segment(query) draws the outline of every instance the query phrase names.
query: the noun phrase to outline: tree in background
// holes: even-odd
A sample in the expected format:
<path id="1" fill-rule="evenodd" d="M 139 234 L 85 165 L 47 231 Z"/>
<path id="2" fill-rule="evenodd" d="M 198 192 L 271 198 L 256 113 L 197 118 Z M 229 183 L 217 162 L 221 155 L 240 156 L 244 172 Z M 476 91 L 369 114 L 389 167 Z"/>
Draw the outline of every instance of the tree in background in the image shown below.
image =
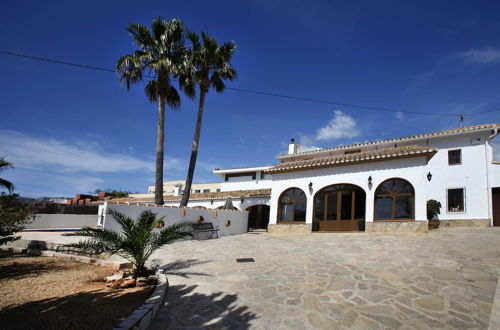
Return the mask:
<path id="1" fill-rule="evenodd" d="M 184 44 L 184 27 L 181 21 L 177 19 L 167 21 L 158 16 L 153 20 L 151 28 L 138 24 L 131 24 L 127 29 L 136 45 L 139 49 L 130 54 L 120 57 L 115 70 L 120 76 L 120 82 L 125 82 L 127 89 L 130 89 L 130 84 L 142 82 L 145 76 L 151 78 L 145 87 L 145 92 L 150 102 L 158 104 L 158 116 L 156 146 L 155 204 L 163 205 L 163 177 L 164 143 L 165 107 L 166 103 L 172 109 L 178 109 L 181 104 L 180 96 L 171 82 L 173 78 L 179 78 L 180 84 L 184 81 L 184 73 L 187 67 L 187 50 Z M 189 96 L 194 96 L 189 88 L 185 92 Z"/>
<path id="2" fill-rule="evenodd" d="M 75 243 L 69 244 L 65 246 L 83 250 L 87 252 L 98 253 L 106 252 L 119 255 L 128 260 L 134 265 L 134 277 L 149 275 L 146 263 L 150 256 L 163 245 L 171 243 L 176 240 L 191 236 L 192 230 L 192 224 L 188 223 L 181 223 L 172 225 L 159 230 L 154 230 L 163 222 L 163 218 L 157 218 L 155 213 L 148 210 L 143 211 L 136 220 L 114 210 L 109 210 L 108 214 L 116 219 L 121 228 L 121 233 L 110 229 L 84 227 L 82 231 L 66 234 L 66 236 L 83 236 L 89 239 Z"/>
<path id="3" fill-rule="evenodd" d="M 27 207 L 19 201 L 19 194 L 6 194 L 2 193 L 0 196 L 0 245 L 21 238 L 18 236 L 13 235 L 23 230 L 26 223 L 29 222 L 29 213 Z"/>
<path id="4" fill-rule="evenodd" d="M 180 206 L 187 206 L 189 199 L 197 158 L 206 95 L 212 87 L 218 93 L 222 93 L 225 89 L 225 85 L 224 80 L 233 80 L 237 77 L 237 72 L 230 64 L 236 45 L 231 41 L 219 45 L 216 39 L 203 32 L 201 34 L 201 43 L 199 36 L 195 33 L 189 31 L 188 38 L 192 44 L 189 57 L 191 70 L 189 82 L 193 82 L 199 86 L 199 102 L 197 119 L 188 171 L 183 195 Z"/>
<path id="5" fill-rule="evenodd" d="M 14 236 L 14 234 L 23 230 L 25 225 L 29 220 L 29 213 L 27 207 L 20 202 L 18 194 L 13 194 L 14 186 L 12 183 L 4 179 L 0 178 L 0 188 L 4 188 L 8 190 L 9 194 L 1 193 L 0 196 L 0 245 L 10 241 L 13 241 L 20 238 L 18 236 Z M 8 168 L 13 168 L 12 164 L 3 158 L 0 158 L 0 172 L 1 172 Z"/>

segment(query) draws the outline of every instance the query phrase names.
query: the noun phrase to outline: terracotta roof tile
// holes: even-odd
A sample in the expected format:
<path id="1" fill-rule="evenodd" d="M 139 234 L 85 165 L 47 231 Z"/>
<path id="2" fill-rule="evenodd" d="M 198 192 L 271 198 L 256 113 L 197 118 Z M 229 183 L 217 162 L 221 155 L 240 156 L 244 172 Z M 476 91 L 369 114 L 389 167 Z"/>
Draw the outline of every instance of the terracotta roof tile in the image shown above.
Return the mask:
<path id="1" fill-rule="evenodd" d="M 320 153 L 325 151 L 342 150 L 366 146 L 387 143 L 407 141 L 436 137 L 456 134 L 481 130 L 490 129 L 500 128 L 500 123 L 491 123 L 489 124 L 484 124 L 457 128 L 422 134 L 404 137 L 390 139 L 380 140 L 356 144 L 314 150 L 296 153 L 292 155 L 288 154 L 285 154 L 277 156 L 278 159 L 284 159 L 301 155 Z"/>
<path id="2" fill-rule="evenodd" d="M 406 158 L 424 156 L 432 157 L 437 152 L 437 148 L 424 147 L 412 145 L 413 146 L 405 146 L 401 147 L 367 151 L 353 154 L 346 154 L 327 157 L 317 158 L 306 160 L 302 160 L 282 163 L 266 171 L 269 173 L 274 173 L 305 170 L 315 168 L 341 166 L 346 164 L 359 163 L 388 160 L 402 158 Z"/>
<path id="3" fill-rule="evenodd" d="M 198 193 L 194 193 L 190 194 L 190 201 L 209 200 L 221 200 L 225 199 L 229 197 L 237 199 L 244 198 L 250 198 L 269 197 L 271 193 L 271 189 L 260 189 L 256 190 L 241 190 L 237 191 L 217 192 Z M 126 198 L 117 198 L 109 200 L 111 202 L 153 202 L 155 197 L 137 198 L 132 198 L 128 197 Z M 176 196 L 168 195 L 163 197 L 165 202 L 174 201 L 180 201 L 183 196 Z"/>

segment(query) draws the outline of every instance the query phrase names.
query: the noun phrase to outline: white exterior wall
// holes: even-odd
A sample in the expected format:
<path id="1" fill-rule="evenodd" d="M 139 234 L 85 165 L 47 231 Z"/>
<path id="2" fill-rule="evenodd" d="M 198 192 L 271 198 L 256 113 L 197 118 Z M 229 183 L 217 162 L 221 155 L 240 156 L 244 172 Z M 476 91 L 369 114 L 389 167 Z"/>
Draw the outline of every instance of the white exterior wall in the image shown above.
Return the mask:
<path id="1" fill-rule="evenodd" d="M 415 190 L 415 220 L 426 220 L 426 212 L 425 205 L 426 201 L 425 194 L 427 182 L 425 169 L 426 161 L 425 157 L 403 159 L 388 161 L 360 164 L 303 171 L 281 173 L 273 175 L 273 185 L 270 204 L 270 224 L 277 224 L 278 200 L 282 193 L 289 188 L 295 187 L 300 188 L 304 191 L 307 197 L 306 223 L 312 223 L 313 213 L 313 206 L 314 195 L 323 188 L 335 184 L 353 184 L 362 188 L 366 194 L 366 221 L 369 222 L 373 221 L 374 202 L 374 193 L 379 184 L 388 179 L 397 177 L 403 178 L 411 183 Z M 368 185 L 368 178 L 370 175 L 373 179 L 371 189 Z M 313 185 L 313 189 L 312 194 L 309 190 L 308 186 L 311 181 Z"/>
<path id="2" fill-rule="evenodd" d="M 226 191 L 247 190 L 268 189 L 272 188 L 272 180 L 266 178 L 262 180 L 258 179 L 254 180 L 251 180 L 251 176 L 249 181 L 225 181 L 221 183 L 221 191 Z"/>
<path id="3" fill-rule="evenodd" d="M 437 217 L 442 220 L 475 219 L 491 219 L 491 187 L 500 187 L 500 164 L 492 164 L 492 152 L 490 143 L 487 138 L 489 133 L 475 133 L 430 139 L 418 145 L 436 147 L 439 151 L 427 162 L 425 157 L 412 158 L 350 165 L 344 166 L 274 174 L 272 178 L 272 186 L 270 218 L 270 224 L 277 224 L 278 199 L 284 190 L 293 187 L 301 188 L 306 194 L 307 198 L 306 223 L 312 223 L 314 194 L 326 186 L 344 183 L 357 185 L 366 191 L 366 222 L 372 222 L 374 217 L 374 193 L 380 183 L 389 178 L 401 178 L 410 182 L 415 190 L 415 220 L 426 220 L 426 201 L 432 198 L 442 203 L 441 214 Z M 465 188 L 465 212 L 447 212 L 447 192 L 448 188 Z M 461 165 L 448 165 L 448 150 L 461 149 Z M 370 175 L 373 180 L 373 185 L 370 190 L 367 183 Z M 313 193 L 309 192 L 308 184 L 313 182 Z M 428 171 L 433 175 L 430 182 L 426 179 Z M 401 145 L 417 144 L 409 142 Z"/>
<path id="4" fill-rule="evenodd" d="M 248 212 L 241 211 L 221 210 L 207 210 L 186 208 L 186 216 L 181 216 L 181 208 L 148 206 L 142 205 L 110 204 L 106 202 L 105 207 L 125 214 L 135 219 L 139 214 L 145 210 L 150 210 L 158 215 L 158 217 L 164 217 L 165 226 L 187 221 L 194 222 L 200 215 L 204 217 L 204 222 L 212 222 L 214 227 L 218 227 L 219 231 L 219 236 L 223 236 L 239 234 L 247 232 L 248 224 Z M 104 228 L 119 231 L 122 229 L 113 217 L 106 213 L 104 220 Z M 225 225 L 228 220 L 231 222 L 230 226 Z"/>
<path id="5" fill-rule="evenodd" d="M 438 153 L 429 161 L 428 170 L 433 174 L 432 179 L 428 186 L 427 199 L 434 199 L 442 203 L 441 214 L 437 217 L 443 220 L 466 219 L 491 219 L 491 187 L 488 181 L 488 176 L 494 176 L 494 173 L 489 173 L 491 168 L 491 148 L 485 140 L 488 135 L 484 133 L 480 134 L 476 133 L 451 137 L 447 137 L 433 140 L 430 141 L 429 146 L 438 148 Z M 465 188 L 465 212 L 448 212 L 447 207 L 447 188 Z M 461 165 L 448 165 L 448 150 L 461 149 Z M 482 139 L 480 144 L 472 144 L 471 141 L 478 138 Z"/>
<path id="6" fill-rule="evenodd" d="M 249 207 L 255 205 L 270 205 L 270 198 L 245 198 L 242 205 L 241 199 L 235 198 L 232 199 L 233 206 L 243 211 Z M 202 206 L 208 209 L 217 209 L 225 204 L 225 200 L 214 200 L 212 204 L 211 200 L 193 201 L 189 200 L 188 207 L 193 207 Z M 175 206 L 175 207 L 179 206 L 179 201 L 172 202 L 168 201 L 165 201 L 165 205 L 171 206 Z"/>
<path id="7" fill-rule="evenodd" d="M 33 216 L 34 220 L 25 226 L 26 229 L 57 229 L 55 228 L 63 229 L 70 229 L 81 228 L 85 226 L 93 227 L 97 227 L 98 223 L 98 214 L 90 215 L 60 214 L 37 214 Z"/>

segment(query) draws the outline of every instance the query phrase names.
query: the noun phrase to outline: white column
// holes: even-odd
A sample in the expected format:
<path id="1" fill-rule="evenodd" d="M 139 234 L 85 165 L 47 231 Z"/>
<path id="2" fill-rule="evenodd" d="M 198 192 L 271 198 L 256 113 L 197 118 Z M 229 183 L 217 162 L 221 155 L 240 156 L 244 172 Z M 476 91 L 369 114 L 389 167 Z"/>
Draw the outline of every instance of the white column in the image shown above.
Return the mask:
<path id="1" fill-rule="evenodd" d="M 376 183 L 372 183 L 372 185 L 368 186 L 368 185 L 364 187 L 364 188 L 366 192 L 366 202 L 365 217 L 365 221 L 368 222 L 373 222 L 374 220 L 374 195 L 376 187 Z"/>

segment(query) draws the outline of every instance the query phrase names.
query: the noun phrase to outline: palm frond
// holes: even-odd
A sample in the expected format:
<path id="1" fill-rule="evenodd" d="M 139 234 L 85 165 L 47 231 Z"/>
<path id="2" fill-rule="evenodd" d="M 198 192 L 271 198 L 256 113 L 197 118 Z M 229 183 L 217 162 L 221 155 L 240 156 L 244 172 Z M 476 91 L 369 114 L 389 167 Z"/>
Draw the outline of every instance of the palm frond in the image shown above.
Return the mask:
<path id="1" fill-rule="evenodd" d="M 165 100 L 169 107 L 173 109 L 179 109 L 181 105 L 181 100 L 177 90 L 172 86 L 170 86 L 167 91 Z"/>
<path id="2" fill-rule="evenodd" d="M 127 30 L 132 37 L 134 42 L 141 50 L 145 51 L 149 51 L 154 48 L 155 42 L 148 28 L 149 27 L 144 26 L 140 24 L 130 24 Z"/>
<path id="3" fill-rule="evenodd" d="M 4 188 L 7 189 L 8 192 L 11 193 L 13 192 L 15 188 L 14 184 L 7 180 L 0 178 L 0 188 Z"/>
<path id="4" fill-rule="evenodd" d="M 142 81 L 143 77 L 143 72 L 145 67 L 139 58 L 133 55 L 125 55 L 120 57 L 117 64 L 116 68 L 116 72 L 120 75 L 120 82 L 125 83 L 128 90 L 130 90 L 131 83 L 136 83 Z"/>
<path id="5" fill-rule="evenodd" d="M 1 172 L 8 168 L 14 168 L 12 164 L 6 160 L 5 161 L 5 157 L 1 157 L 3 158 L 0 158 L 0 172 Z"/>
<path id="6" fill-rule="evenodd" d="M 157 82 L 158 81 L 152 80 L 151 80 L 146 84 L 145 89 L 145 93 L 151 103 L 156 103 L 158 99 Z"/>

